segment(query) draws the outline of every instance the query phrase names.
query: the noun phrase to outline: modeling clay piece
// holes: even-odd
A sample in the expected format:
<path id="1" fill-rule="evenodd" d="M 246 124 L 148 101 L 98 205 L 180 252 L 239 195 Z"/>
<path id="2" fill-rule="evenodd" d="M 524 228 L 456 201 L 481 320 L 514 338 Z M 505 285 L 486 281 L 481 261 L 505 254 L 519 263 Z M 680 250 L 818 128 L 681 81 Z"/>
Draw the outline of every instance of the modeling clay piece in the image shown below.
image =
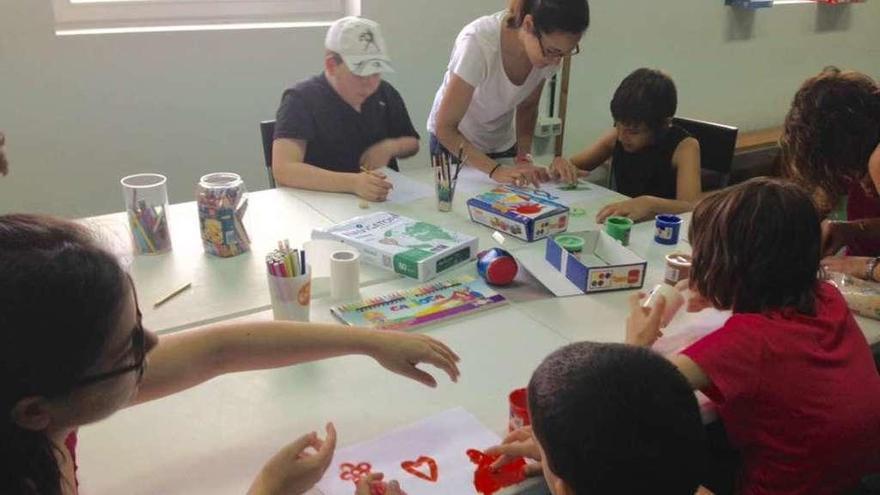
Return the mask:
<path id="1" fill-rule="evenodd" d="M 401 463 L 402 469 L 412 475 L 430 482 L 437 482 L 439 473 L 437 463 L 433 458 L 426 456 L 421 456 L 415 461 L 405 461 Z M 419 468 L 426 465 L 429 471 L 426 473 Z"/>
<path id="2" fill-rule="evenodd" d="M 492 464 L 501 456 L 488 455 L 478 450 L 471 449 L 466 452 L 472 463 L 477 465 L 474 476 L 474 486 L 477 492 L 483 495 L 491 495 L 502 489 L 519 483 L 525 480 L 525 470 L 526 462 L 524 458 L 520 457 L 496 469 L 492 469 Z"/>

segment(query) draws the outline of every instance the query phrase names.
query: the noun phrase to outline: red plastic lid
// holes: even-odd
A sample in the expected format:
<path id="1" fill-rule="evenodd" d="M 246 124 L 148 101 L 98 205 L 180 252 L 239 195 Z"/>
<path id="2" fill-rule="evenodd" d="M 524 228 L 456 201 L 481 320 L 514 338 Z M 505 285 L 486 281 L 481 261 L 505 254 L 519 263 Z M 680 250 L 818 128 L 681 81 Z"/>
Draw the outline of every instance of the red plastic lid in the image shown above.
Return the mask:
<path id="1" fill-rule="evenodd" d="M 509 257 L 504 257 L 493 261 L 489 266 L 486 275 L 487 275 L 487 279 L 491 284 L 502 285 L 508 284 L 514 280 L 518 271 L 518 266 L 515 260 Z"/>

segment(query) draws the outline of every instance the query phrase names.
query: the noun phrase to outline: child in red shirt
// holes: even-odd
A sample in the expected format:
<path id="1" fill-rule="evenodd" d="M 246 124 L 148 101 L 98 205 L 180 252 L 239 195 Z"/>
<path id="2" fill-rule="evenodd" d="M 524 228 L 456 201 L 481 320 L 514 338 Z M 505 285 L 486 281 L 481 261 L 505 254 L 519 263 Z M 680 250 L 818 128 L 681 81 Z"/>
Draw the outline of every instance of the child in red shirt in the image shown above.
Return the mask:
<path id="1" fill-rule="evenodd" d="M 744 458 L 739 480 L 741 494 L 839 494 L 858 486 L 861 477 L 880 471 L 880 380 L 865 338 L 837 289 L 817 279 L 820 257 L 820 218 L 808 194 L 794 184 L 763 178 L 749 181 L 702 200 L 694 210 L 690 238 L 694 248 L 690 288 L 696 296 L 688 302 L 691 311 L 710 307 L 733 310 L 733 316 L 719 329 L 671 358 L 695 389 L 701 390 L 715 402 L 731 441 Z M 640 308 L 638 295 L 632 298 L 633 311 L 627 323 L 627 342 L 649 347 L 659 335 L 663 303 L 649 312 Z"/>

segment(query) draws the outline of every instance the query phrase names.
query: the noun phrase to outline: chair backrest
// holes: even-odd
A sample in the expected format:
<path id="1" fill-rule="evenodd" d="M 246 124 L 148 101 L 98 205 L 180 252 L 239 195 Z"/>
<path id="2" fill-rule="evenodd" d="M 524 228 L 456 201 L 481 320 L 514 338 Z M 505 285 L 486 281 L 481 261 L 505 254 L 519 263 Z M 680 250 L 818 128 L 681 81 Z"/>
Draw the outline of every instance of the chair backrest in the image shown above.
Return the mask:
<path id="1" fill-rule="evenodd" d="M 274 138 L 275 120 L 260 121 L 260 128 L 264 155 L 264 159 L 270 187 L 275 188 L 276 186 L 272 170 L 272 150 Z"/>
<path id="2" fill-rule="evenodd" d="M 674 117 L 673 123 L 688 131 L 691 135 L 699 141 L 701 152 L 701 167 L 703 174 L 704 190 L 727 187 L 738 133 L 738 128 L 726 125 L 679 117 Z"/>

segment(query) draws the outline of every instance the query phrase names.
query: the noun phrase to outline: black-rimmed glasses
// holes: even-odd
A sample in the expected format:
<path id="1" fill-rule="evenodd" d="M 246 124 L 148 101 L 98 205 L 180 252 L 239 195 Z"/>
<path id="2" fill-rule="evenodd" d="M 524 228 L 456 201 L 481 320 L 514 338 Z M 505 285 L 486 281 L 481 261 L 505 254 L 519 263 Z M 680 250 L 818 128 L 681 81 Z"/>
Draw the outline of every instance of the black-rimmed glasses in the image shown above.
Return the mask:
<path id="1" fill-rule="evenodd" d="M 543 43 L 543 37 L 541 32 L 537 29 L 534 29 L 534 34 L 538 41 L 542 54 L 544 58 L 563 58 L 567 56 L 572 56 L 576 55 L 580 53 L 580 47 L 579 42 L 570 52 L 566 53 L 559 51 L 548 52 Z"/>
<path id="2" fill-rule="evenodd" d="M 139 380 L 143 373 L 146 354 L 145 343 L 145 331 L 142 324 L 142 315 L 139 309 L 137 311 L 137 322 L 132 332 L 131 343 L 131 349 L 135 359 L 134 363 L 120 368 L 97 374 L 80 378 L 75 384 L 75 386 L 85 386 L 117 377 L 129 373 L 133 371 L 137 371 Z"/>

